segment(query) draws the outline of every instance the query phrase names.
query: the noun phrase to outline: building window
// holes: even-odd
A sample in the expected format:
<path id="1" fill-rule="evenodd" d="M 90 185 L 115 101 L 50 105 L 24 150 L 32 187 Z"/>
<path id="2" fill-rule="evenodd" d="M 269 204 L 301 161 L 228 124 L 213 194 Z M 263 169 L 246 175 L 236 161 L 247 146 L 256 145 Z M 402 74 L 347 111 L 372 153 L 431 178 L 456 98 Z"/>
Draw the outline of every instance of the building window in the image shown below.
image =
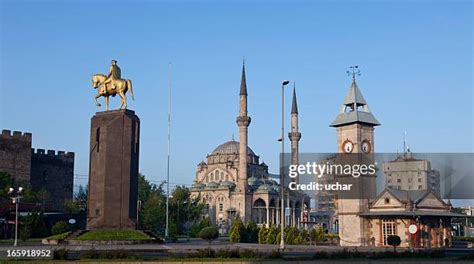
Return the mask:
<path id="1" fill-rule="evenodd" d="M 422 185 L 418 185 L 418 189 L 421 190 L 422 189 Z"/>
<path id="2" fill-rule="evenodd" d="M 382 227 L 383 243 L 384 245 L 388 245 L 387 242 L 387 237 L 391 235 L 396 235 L 396 223 L 394 219 L 383 219 L 382 222 Z"/>
<path id="3" fill-rule="evenodd" d="M 397 182 L 400 183 L 401 183 L 401 179 L 397 179 Z"/>
<path id="4" fill-rule="evenodd" d="M 422 181 L 422 179 L 420 178 L 418 178 L 418 182 L 421 183 Z"/>
<path id="5" fill-rule="evenodd" d="M 390 203 L 390 199 L 388 197 L 384 199 L 385 204 L 389 204 Z"/>
<path id="6" fill-rule="evenodd" d="M 391 183 L 391 179 L 387 179 L 389 180 L 386 182 Z"/>
<path id="7" fill-rule="evenodd" d="M 219 205 L 219 211 L 222 212 L 223 210 L 223 205 L 221 202 Z"/>

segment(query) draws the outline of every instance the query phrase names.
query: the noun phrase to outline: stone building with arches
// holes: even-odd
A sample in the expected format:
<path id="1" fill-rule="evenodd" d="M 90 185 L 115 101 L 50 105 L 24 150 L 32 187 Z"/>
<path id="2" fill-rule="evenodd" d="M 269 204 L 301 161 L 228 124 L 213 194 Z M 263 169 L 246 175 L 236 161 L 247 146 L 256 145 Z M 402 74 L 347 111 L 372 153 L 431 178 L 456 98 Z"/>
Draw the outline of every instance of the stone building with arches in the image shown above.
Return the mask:
<path id="1" fill-rule="evenodd" d="M 210 217 L 211 221 L 220 226 L 222 232 L 226 232 L 230 227 L 232 219 L 239 216 L 244 222 L 253 221 L 260 225 L 280 225 L 281 214 L 280 185 L 269 172 L 268 167 L 265 163 L 260 161 L 260 157 L 248 146 L 247 141 L 248 127 L 251 119 L 247 114 L 247 89 L 244 64 L 242 71 L 242 76 L 240 94 L 240 112 L 236 122 L 239 127 L 239 142 L 233 139 L 218 146 L 207 157 L 207 162 L 203 161 L 197 164 L 196 177 L 191 189 L 192 198 L 200 197 L 205 204 L 203 215 Z M 286 220 L 284 224 L 295 226 L 301 225 L 305 211 L 309 211 L 310 198 L 302 192 L 291 191 L 285 193 Z M 297 130 L 297 115 L 296 96 L 294 92 L 293 96 L 292 119 L 292 130 L 289 134 L 292 145 L 292 162 L 297 162 L 297 153 L 293 153 L 298 150 L 297 146 L 301 135 Z"/>

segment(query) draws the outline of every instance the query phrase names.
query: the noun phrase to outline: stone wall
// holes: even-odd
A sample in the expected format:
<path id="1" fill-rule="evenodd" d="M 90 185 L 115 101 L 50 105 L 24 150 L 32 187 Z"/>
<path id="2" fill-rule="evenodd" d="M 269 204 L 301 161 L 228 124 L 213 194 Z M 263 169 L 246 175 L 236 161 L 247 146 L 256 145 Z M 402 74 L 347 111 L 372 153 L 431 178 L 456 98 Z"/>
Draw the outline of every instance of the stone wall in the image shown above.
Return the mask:
<path id="1" fill-rule="evenodd" d="M 38 150 L 31 149 L 31 186 L 36 191 L 44 190 L 49 194 L 45 198 L 45 202 L 52 203 L 54 210 L 63 211 L 65 201 L 73 198 L 74 157 L 74 153 L 70 152 L 58 151 L 57 153 L 53 150 L 36 149 Z"/>
<path id="2" fill-rule="evenodd" d="M 0 136 L 0 171 L 6 172 L 17 182 L 29 183 L 31 174 L 31 151 L 32 137 L 31 133 L 23 133 L 15 130 L 12 134 L 10 130 L 3 130 Z"/>

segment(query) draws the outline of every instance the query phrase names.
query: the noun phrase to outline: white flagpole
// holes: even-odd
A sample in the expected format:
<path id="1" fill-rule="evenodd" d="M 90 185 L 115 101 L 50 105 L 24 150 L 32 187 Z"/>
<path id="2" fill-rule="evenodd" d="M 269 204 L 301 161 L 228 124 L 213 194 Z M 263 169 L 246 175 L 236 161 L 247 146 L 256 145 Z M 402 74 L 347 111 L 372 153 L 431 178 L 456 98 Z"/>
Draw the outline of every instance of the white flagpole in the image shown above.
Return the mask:
<path id="1" fill-rule="evenodd" d="M 169 238 L 169 202 L 170 192 L 169 188 L 170 182 L 170 148 L 171 116 L 171 76 L 172 66 L 170 62 L 168 66 L 169 73 L 168 80 L 168 88 L 169 92 L 168 101 L 168 129 L 167 150 L 167 182 L 166 180 L 167 186 L 166 207 L 166 221 L 165 238 L 168 242 Z"/>

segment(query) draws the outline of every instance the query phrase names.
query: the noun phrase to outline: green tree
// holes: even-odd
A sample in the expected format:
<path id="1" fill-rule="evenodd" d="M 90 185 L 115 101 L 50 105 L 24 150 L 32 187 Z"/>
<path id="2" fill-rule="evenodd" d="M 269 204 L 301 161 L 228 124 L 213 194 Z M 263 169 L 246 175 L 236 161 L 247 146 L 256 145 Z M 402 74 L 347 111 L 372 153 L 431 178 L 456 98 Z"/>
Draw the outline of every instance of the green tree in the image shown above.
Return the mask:
<path id="1" fill-rule="evenodd" d="M 258 243 L 258 239 L 259 229 L 256 223 L 252 221 L 248 221 L 245 228 L 246 238 L 246 243 Z"/>
<path id="2" fill-rule="evenodd" d="M 211 256 L 211 242 L 219 237 L 219 233 L 217 228 L 212 226 L 213 227 L 206 227 L 201 230 L 199 234 L 199 237 L 204 240 L 208 241 L 209 245 L 208 250 L 208 256 Z"/>
<path id="3" fill-rule="evenodd" d="M 35 213 L 31 213 L 25 217 L 22 217 L 21 221 L 23 226 L 25 227 L 25 231 L 29 229 L 30 236 L 35 238 L 39 238 L 46 237 L 49 233 L 49 231 L 46 226 L 46 223 L 43 212 L 33 212 Z"/>
<path id="4" fill-rule="evenodd" d="M 140 227 L 146 230 L 151 230 L 164 235 L 164 231 L 166 218 L 165 212 L 166 208 L 166 199 L 163 193 L 161 186 L 155 190 L 151 193 L 149 198 L 144 202 L 141 210 L 139 214 Z"/>
<path id="5" fill-rule="evenodd" d="M 209 217 L 207 217 L 200 220 L 201 221 L 196 221 L 191 227 L 191 236 L 194 237 L 198 237 L 199 235 L 200 230 L 201 230 L 206 227 L 213 226 Z"/>
<path id="6" fill-rule="evenodd" d="M 54 235 L 60 234 L 64 233 L 68 231 L 68 227 L 66 222 L 64 221 L 58 221 L 52 226 L 51 230 L 51 234 Z"/>
<path id="7" fill-rule="evenodd" d="M 270 226 L 268 232 L 267 231 L 267 236 L 265 240 L 265 243 L 268 244 L 275 244 L 277 240 L 277 229 L 272 226 Z"/>
<path id="8" fill-rule="evenodd" d="M 20 240 L 25 241 L 29 238 L 31 237 L 32 233 L 31 227 L 30 227 L 27 225 L 22 225 L 19 229 L 19 236 Z"/>
<path id="9" fill-rule="evenodd" d="M 66 200 L 65 203 L 65 207 L 67 212 L 72 214 L 85 213 L 87 212 L 87 208 L 88 190 L 88 186 L 84 187 L 81 184 L 78 191 L 74 196 L 72 200 Z"/>
<path id="10" fill-rule="evenodd" d="M 8 193 L 9 188 L 13 186 L 13 180 L 9 174 L 5 172 L 0 172 L 0 203 L 8 203 L 10 200 Z"/>
<path id="11" fill-rule="evenodd" d="M 235 243 L 239 243 L 241 240 L 241 232 L 243 228 L 243 224 L 240 218 L 241 217 L 237 217 L 233 220 L 232 225 L 230 231 L 229 238 L 230 242 Z"/>
<path id="12" fill-rule="evenodd" d="M 309 237 L 311 244 L 313 243 L 316 245 L 324 239 L 324 231 L 322 227 L 320 226 L 314 228 L 309 231 Z"/>
<path id="13" fill-rule="evenodd" d="M 191 220 L 192 211 L 191 206 L 192 201 L 190 195 L 190 190 L 184 186 L 176 186 L 176 188 L 172 191 L 171 195 L 170 204 L 170 219 L 176 223 L 176 234 L 184 234 L 183 229 L 185 223 Z"/>
<path id="14" fill-rule="evenodd" d="M 265 244 L 266 242 L 267 236 L 269 229 L 268 230 L 264 224 L 260 229 L 258 233 L 258 243 L 261 244 Z M 272 226 L 268 227 L 271 228 L 272 228 Z"/>
<path id="15" fill-rule="evenodd" d="M 277 233 L 276 231 L 276 235 L 275 239 L 274 244 L 279 244 L 281 241 L 281 225 L 279 225 L 276 229 Z"/>
<path id="16" fill-rule="evenodd" d="M 394 250 L 395 253 L 396 251 L 396 247 L 400 245 L 401 244 L 401 240 L 399 236 L 395 235 L 389 235 L 387 238 L 387 244 L 393 246 Z"/>
<path id="17" fill-rule="evenodd" d="M 298 229 L 295 227 L 289 227 L 285 228 L 285 243 L 290 244 L 295 244 L 295 239 L 298 237 L 299 233 Z"/>

